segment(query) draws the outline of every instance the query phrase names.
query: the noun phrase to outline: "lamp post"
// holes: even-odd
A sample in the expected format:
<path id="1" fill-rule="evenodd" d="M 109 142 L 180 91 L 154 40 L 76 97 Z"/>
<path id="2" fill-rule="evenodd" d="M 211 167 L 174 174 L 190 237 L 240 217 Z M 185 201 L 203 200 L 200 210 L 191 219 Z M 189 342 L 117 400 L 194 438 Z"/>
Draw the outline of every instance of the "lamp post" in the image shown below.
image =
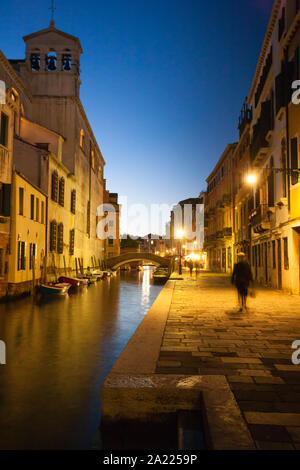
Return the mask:
<path id="1" fill-rule="evenodd" d="M 183 274 L 182 273 L 182 267 L 181 263 L 182 257 L 182 239 L 184 235 L 184 234 L 183 230 L 178 230 L 177 235 L 177 236 L 179 240 L 179 275 Z"/>

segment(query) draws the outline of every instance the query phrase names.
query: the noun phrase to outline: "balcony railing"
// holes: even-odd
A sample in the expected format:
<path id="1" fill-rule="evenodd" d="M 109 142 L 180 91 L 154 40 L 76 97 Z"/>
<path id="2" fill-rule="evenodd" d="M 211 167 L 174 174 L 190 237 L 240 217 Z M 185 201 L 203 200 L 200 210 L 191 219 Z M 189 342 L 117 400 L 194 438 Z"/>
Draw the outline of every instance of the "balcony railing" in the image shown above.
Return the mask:
<path id="1" fill-rule="evenodd" d="M 250 147 L 250 155 L 253 162 L 257 156 L 260 156 L 260 153 L 266 153 L 264 149 L 268 148 L 268 143 L 266 139 L 267 135 L 270 131 L 274 129 L 274 121 L 273 100 L 269 100 L 262 103 L 261 114 L 259 119 L 257 123 L 253 128 L 253 136 L 252 141 Z"/>
<path id="2" fill-rule="evenodd" d="M 240 135 L 240 138 L 243 133 L 248 123 L 249 124 L 250 124 L 252 120 L 252 108 L 248 106 L 245 102 L 244 104 L 239 118 L 239 123 L 238 127 Z"/>
<path id="3" fill-rule="evenodd" d="M 295 66 L 294 62 L 289 62 L 283 69 L 283 71 L 276 77 L 275 82 L 275 99 L 276 97 L 275 106 L 276 116 L 278 115 L 281 109 L 288 105 L 291 100 L 292 95 L 293 91 L 292 88 L 292 84 L 293 80 L 297 78 L 294 74 L 295 70 Z"/>
<path id="4" fill-rule="evenodd" d="M 223 229 L 223 236 L 226 237 L 231 237 L 232 235 L 232 227 L 226 227 L 224 228 Z"/>
<path id="5" fill-rule="evenodd" d="M 255 233 L 261 233 L 266 231 L 270 229 L 270 221 L 264 208 L 266 206 L 259 206 L 251 211 L 249 215 L 249 221 Z"/>
<path id="6" fill-rule="evenodd" d="M 265 66 L 264 66 L 261 78 L 259 83 L 257 89 L 255 96 L 255 107 L 257 107 L 261 95 L 263 90 L 270 70 L 272 66 L 273 60 L 273 49 L 271 48 L 270 52 L 266 60 Z"/>

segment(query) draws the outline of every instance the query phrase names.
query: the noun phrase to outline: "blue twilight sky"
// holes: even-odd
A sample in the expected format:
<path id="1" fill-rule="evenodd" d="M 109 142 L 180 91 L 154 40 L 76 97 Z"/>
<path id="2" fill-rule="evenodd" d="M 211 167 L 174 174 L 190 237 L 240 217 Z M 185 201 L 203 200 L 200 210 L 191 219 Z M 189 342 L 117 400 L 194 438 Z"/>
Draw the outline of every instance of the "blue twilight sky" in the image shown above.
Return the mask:
<path id="1" fill-rule="evenodd" d="M 206 186 L 205 180 L 227 144 L 236 141 L 238 137 L 237 126 L 240 109 L 250 87 L 272 6 L 273 0 L 71 0 L 56 0 L 55 23 L 57 28 L 79 37 L 84 51 L 81 60 L 81 98 L 106 162 L 105 175 L 110 190 L 128 198 L 128 203 L 159 204 L 172 204 L 189 197 L 196 197 Z M 47 27 L 50 19 L 50 0 L 10 0 L 9 5 L 3 1 L 0 8 L 0 48 L 8 58 L 24 58 L 24 45 L 22 36 Z"/>

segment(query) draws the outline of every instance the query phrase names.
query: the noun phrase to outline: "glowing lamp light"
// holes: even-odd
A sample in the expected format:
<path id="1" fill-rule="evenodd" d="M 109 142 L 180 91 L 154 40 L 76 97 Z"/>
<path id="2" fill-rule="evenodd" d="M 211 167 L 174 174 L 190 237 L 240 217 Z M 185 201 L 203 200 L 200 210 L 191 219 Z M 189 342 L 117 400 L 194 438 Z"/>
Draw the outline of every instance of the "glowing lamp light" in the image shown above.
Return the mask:
<path id="1" fill-rule="evenodd" d="M 257 182 L 257 178 L 256 175 L 252 174 L 249 174 L 246 179 L 246 182 L 249 184 L 254 184 Z"/>
<path id="2" fill-rule="evenodd" d="M 180 229 L 180 230 L 177 231 L 177 235 L 179 239 L 182 239 L 184 235 L 184 231 Z"/>

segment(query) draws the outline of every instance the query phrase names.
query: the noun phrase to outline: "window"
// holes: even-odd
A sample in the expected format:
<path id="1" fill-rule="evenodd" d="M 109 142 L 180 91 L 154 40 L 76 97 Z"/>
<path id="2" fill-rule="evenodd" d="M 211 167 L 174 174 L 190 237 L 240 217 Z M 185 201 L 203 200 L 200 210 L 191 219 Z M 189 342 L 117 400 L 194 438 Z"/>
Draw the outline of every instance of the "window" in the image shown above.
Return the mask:
<path id="1" fill-rule="evenodd" d="M 65 185 L 65 181 L 63 177 L 59 179 L 59 204 L 62 206 L 64 206 L 64 197 Z"/>
<path id="2" fill-rule="evenodd" d="M 63 225 L 61 222 L 58 226 L 57 244 L 57 252 L 60 254 L 64 253 L 63 252 Z"/>
<path id="3" fill-rule="evenodd" d="M 270 207 L 274 207 L 274 174 L 273 169 L 274 165 L 273 160 L 273 156 L 271 159 L 269 172 L 268 177 L 268 206 Z"/>
<path id="4" fill-rule="evenodd" d="M 36 221 L 39 222 L 39 200 L 40 199 L 36 198 Z"/>
<path id="5" fill-rule="evenodd" d="M 72 255 L 74 254 L 74 247 L 75 235 L 75 231 L 73 228 L 71 231 L 70 229 L 69 246 L 69 254 Z"/>
<path id="6" fill-rule="evenodd" d="M 57 224 L 55 220 L 50 222 L 50 251 L 56 251 L 57 243 Z"/>
<path id="7" fill-rule="evenodd" d="M 34 195 L 31 194 L 30 199 L 30 216 L 33 221 L 34 219 Z"/>
<path id="8" fill-rule="evenodd" d="M 44 224 L 44 201 L 41 201 L 41 223 Z"/>
<path id="9" fill-rule="evenodd" d="M 33 269 L 33 265 L 36 257 L 36 244 L 32 243 L 30 243 L 30 264 L 29 268 L 32 269 Z"/>
<path id="10" fill-rule="evenodd" d="M 19 188 L 19 215 L 24 215 L 24 188 L 20 187 Z"/>
<path id="11" fill-rule="evenodd" d="M 91 154 L 91 165 L 92 169 L 95 169 L 95 159 L 94 152 L 92 149 Z"/>
<path id="12" fill-rule="evenodd" d="M 286 197 L 287 195 L 287 177 L 286 170 L 287 166 L 286 153 L 286 142 L 284 138 L 281 143 L 281 166 L 283 170 L 282 175 L 282 193 L 283 197 Z"/>
<path id="13" fill-rule="evenodd" d="M 108 242 L 109 246 L 113 246 L 114 242 L 113 238 L 111 236 L 108 240 Z"/>
<path id="14" fill-rule="evenodd" d="M 71 211 L 74 215 L 76 211 L 76 190 L 74 190 L 76 189 L 72 190 L 71 195 Z"/>
<path id="15" fill-rule="evenodd" d="M 25 270 L 26 263 L 25 252 L 25 242 L 18 241 L 18 270 Z"/>
<path id="16" fill-rule="evenodd" d="M 283 239 L 284 243 L 284 269 L 287 270 L 289 269 L 289 264 L 288 247 L 288 239 L 287 237 Z"/>
<path id="17" fill-rule="evenodd" d="M 87 233 L 89 237 L 90 235 L 90 201 L 88 201 L 87 204 Z"/>
<path id="18" fill-rule="evenodd" d="M 10 217 L 10 204 L 11 196 L 10 198 L 11 192 L 11 186 L 10 184 L 0 183 L 0 214 L 6 217 Z"/>
<path id="19" fill-rule="evenodd" d="M 298 169 L 298 139 L 296 138 L 292 138 L 291 141 L 291 169 Z M 294 172 L 296 173 L 293 172 L 291 178 L 291 184 L 294 185 L 298 183 L 298 173 Z"/>
<path id="20" fill-rule="evenodd" d="M 8 117 L 5 113 L 1 112 L 0 134 L 0 144 L 6 147 L 7 147 L 8 143 Z"/>
<path id="21" fill-rule="evenodd" d="M 80 146 L 83 150 L 84 146 L 84 133 L 83 129 L 81 129 L 80 134 Z"/>
<path id="22" fill-rule="evenodd" d="M 56 202 L 58 201 L 58 174 L 55 170 L 52 174 L 51 189 L 51 199 Z"/>
<path id="23" fill-rule="evenodd" d="M 272 253 L 273 265 L 273 269 L 276 269 L 276 249 L 275 240 L 273 240 L 272 243 Z"/>

